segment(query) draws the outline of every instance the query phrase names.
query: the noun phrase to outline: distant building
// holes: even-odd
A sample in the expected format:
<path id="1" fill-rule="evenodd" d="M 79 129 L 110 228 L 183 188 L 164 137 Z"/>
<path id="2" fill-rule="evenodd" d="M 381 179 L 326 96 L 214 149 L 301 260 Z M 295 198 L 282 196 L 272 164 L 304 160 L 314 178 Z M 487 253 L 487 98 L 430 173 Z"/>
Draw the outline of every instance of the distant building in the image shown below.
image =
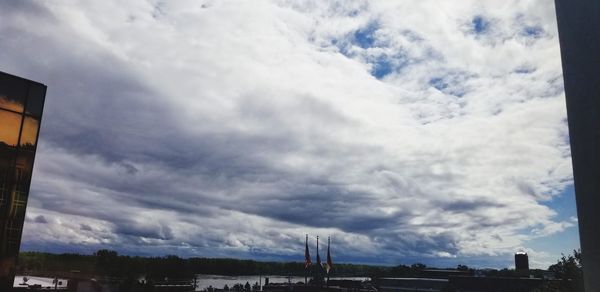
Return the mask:
<path id="1" fill-rule="evenodd" d="M 528 257 L 527 253 L 523 252 L 517 252 L 515 255 L 515 269 L 521 271 L 525 271 L 529 270 L 529 266 Z"/>
<path id="2" fill-rule="evenodd" d="M 13 285 L 16 261 L 20 246 L 23 225 L 25 217 L 25 210 L 28 198 L 34 160 L 46 91 L 46 86 L 42 84 L 4 73 L 0 72 L 0 291 L 8 291 Z"/>

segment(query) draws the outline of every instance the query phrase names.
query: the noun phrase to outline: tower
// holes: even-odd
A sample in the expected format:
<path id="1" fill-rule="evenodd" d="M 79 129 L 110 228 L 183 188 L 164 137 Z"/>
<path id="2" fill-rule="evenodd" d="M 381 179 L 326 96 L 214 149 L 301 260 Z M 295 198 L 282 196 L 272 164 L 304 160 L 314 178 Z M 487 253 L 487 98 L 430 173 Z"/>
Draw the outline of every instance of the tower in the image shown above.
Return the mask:
<path id="1" fill-rule="evenodd" d="M 514 258 L 515 256 L 515 269 L 521 271 L 525 271 L 529 270 L 529 266 L 528 257 L 527 253 L 523 252 L 516 252 Z"/>

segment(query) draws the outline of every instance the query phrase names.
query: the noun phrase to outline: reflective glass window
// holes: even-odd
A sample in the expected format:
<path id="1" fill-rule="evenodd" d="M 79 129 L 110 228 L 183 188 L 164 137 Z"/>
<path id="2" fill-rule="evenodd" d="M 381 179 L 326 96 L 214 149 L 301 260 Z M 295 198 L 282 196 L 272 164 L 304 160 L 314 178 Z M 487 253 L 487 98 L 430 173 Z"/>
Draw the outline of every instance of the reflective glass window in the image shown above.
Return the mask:
<path id="1" fill-rule="evenodd" d="M 17 156 L 15 166 L 14 180 L 16 190 L 22 192 L 27 192 L 31 178 L 34 158 L 34 153 L 28 152 L 20 151 Z"/>
<path id="2" fill-rule="evenodd" d="M 0 146 L 0 216 L 6 212 L 2 211 L 5 210 L 9 200 L 12 190 L 12 174 L 14 171 L 14 166 L 16 153 L 16 149 L 9 147 L 4 146 Z"/>
<path id="3" fill-rule="evenodd" d="M 6 227 L 7 251 L 10 254 L 14 254 L 18 249 L 20 244 L 20 240 L 23 224 L 21 219 L 17 219 L 15 220 L 8 220 Z"/>
<path id="4" fill-rule="evenodd" d="M 1 74 L 0 77 L 0 108 L 6 109 L 18 112 L 24 112 L 25 97 L 26 98 L 28 86 L 27 81 L 12 76 Z"/>
<path id="5" fill-rule="evenodd" d="M 6 209 L 6 205 L 8 204 L 10 196 L 11 188 L 9 182 L 10 169 L 4 165 L 1 165 L 0 168 L 0 214 L 4 214 L 3 210 Z"/>
<path id="6" fill-rule="evenodd" d="M 16 147 L 10 146 L 4 143 L 0 142 L 0 217 L 3 213 L 2 210 L 4 209 L 8 201 L 12 187 L 12 174 L 14 171 L 15 160 L 17 151 L 16 152 Z"/>
<path id="7" fill-rule="evenodd" d="M 21 124 L 22 115 L 0 109 L 0 146 L 10 146 L 15 147 L 18 141 Z"/>
<path id="8" fill-rule="evenodd" d="M 19 190 L 18 188 L 14 190 L 13 196 L 13 200 L 12 200 L 10 216 L 13 217 L 17 218 L 21 218 L 25 216 L 25 211 L 27 200 L 27 192 L 22 190 Z"/>
<path id="9" fill-rule="evenodd" d="M 46 91 L 46 87 L 40 84 L 32 83 L 29 88 L 29 93 L 27 101 L 27 106 L 26 113 L 33 116 L 38 118 L 41 117 L 44 101 Z"/>
<path id="10" fill-rule="evenodd" d="M 21 132 L 21 136 L 19 145 L 21 150 L 25 150 L 34 151 L 36 143 L 39 126 L 39 122 L 38 120 L 28 116 L 25 116 L 25 119 L 23 123 L 23 127 Z"/>

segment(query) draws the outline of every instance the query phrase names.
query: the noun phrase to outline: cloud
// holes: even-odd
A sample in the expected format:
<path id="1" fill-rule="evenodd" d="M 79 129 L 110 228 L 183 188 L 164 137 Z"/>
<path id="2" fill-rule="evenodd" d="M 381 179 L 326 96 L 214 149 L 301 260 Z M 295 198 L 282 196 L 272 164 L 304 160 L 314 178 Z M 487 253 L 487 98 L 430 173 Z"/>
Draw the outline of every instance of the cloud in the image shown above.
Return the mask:
<path id="1" fill-rule="evenodd" d="M 433 262 L 441 256 L 454 261 L 499 262 L 527 241 L 559 232 L 573 224 L 556 220 L 556 212 L 542 203 L 556 197 L 572 180 L 557 34 L 551 1 L 512 1 L 508 4 L 424 1 L 409 4 L 384 1 L 274 1 L 270 2 L 208 1 L 155 2 L 141 1 L 68 3 L 64 1 L 2 4 L 0 36 L 7 41 L 0 62 L 3 70 L 46 83 L 49 87 L 28 210 L 30 216 L 50 216 L 57 219 L 43 228 L 27 222 L 23 242 L 28 247 L 52 246 L 87 251 L 107 247 L 130 253 L 169 254 L 301 260 L 304 233 L 332 236 L 338 260 L 395 264 L 410 259 Z"/>
<path id="2" fill-rule="evenodd" d="M 44 216 L 40 215 L 34 218 L 34 222 L 37 223 L 43 224 L 47 224 L 48 222 Z"/>

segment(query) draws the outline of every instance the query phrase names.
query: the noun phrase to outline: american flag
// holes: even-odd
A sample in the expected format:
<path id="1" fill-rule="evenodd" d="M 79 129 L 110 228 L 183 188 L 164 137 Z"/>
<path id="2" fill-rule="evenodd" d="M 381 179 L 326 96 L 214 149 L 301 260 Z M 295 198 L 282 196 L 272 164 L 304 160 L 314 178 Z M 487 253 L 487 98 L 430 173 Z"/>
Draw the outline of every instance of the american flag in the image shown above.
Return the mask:
<path id="1" fill-rule="evenodd" d="M 332 269 L 333 265 L 330 252 L 330 238 L 328 238 L 328 242 L 327 257 L 326 267 L 325 268 L 328 275 L 331 269 Z"/>
<path id="2" fill-rule="evenodd" d="M 319 272 L 322 267 L 322 265 L 319 253 L 319 244 L 318 246 L 319 241 L 319 237 L 317 235 L 317 257 L 316 255 L 317 262 L 317 266 L 319 270 Z"/>
<path id="3" fill-rule="evenodd" d="M 305 269 L 306 269 L 312 264 L 310 255 L 308 245 L 308 235 L 306 235 L 305 250 Z"/>

